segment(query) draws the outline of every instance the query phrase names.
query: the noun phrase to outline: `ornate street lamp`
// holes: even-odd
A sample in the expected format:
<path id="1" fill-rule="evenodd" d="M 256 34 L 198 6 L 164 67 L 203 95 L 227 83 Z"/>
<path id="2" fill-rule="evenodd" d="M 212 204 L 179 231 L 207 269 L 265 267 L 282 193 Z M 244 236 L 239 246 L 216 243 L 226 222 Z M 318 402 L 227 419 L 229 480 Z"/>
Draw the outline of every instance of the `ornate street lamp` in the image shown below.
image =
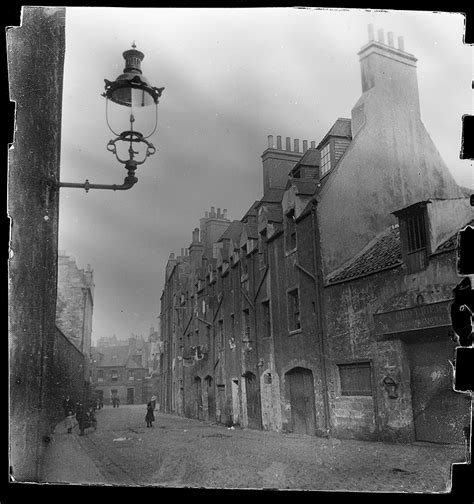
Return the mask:
<path id="1" fill-rule="evenodd" d="M 151 86 L 141 70 L 141 63 L 145 55 L 136 49 L 134 42 L 132 48 L 124 52 L 125 66 L 123 73 L 113 81 L 105 79 L 105 90 L 102 96 L 106 97 L 106 121 L 109 128 L 116 137 L 107 143 L 107 150 L 114 154 L 119 163 L 124 164 L 127 174 L 122 185 L 93 184 L 86 180 L 84 184 L 78 183 L 58 182 L 58 187 L 83 188 L 87 192 L 91 189 L 101 189 L 126 190 L 131 188 L 138 180 L 135 174 L 137 167 L 145 162 L 147 158 L 155 153 L 156 149 L 148 139 L 155 132 L 157 125 L 157 111 L 159 99 L 164 89 Z M 144 112 L 149 112 L 154 104 L 154 124 L 147 133 L 138 131 L 136 123 L 146 118 Z M 127 128 L 121 132 L 117 132 L 111 119 L 111 112 L 114 107 L 122 110 L 121 116 L 119 110 L 115 110 L 115 116 L 128 121 Z M 128 148 L 124 157 L 123 152 L 124 146 Z M 126 114 L 122 114 L 125 109 Z"/>

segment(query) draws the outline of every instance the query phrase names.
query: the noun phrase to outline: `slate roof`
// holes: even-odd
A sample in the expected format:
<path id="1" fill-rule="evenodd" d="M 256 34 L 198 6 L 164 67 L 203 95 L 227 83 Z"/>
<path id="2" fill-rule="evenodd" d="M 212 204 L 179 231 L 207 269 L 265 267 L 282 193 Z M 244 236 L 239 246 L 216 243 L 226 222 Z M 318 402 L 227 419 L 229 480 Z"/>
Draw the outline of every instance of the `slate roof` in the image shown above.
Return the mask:
<path id="1" fill-rule="evenodd" d="M 285 191 L 284 189 L 274 188 L 269 188 L 265 193 L 259 203 L 263 202 L 268 203 L 279 203 L 282 201 L 283 195 Z"/>
<path id="2" fill-rule="evenodd" d="M 317 147 L 319 151 L 319 147 L 326 141 L 329 136 L 334 136 L 352 138 L 351 123 L 351 119 L 345 118 L 338 118 L 328 132 L 323 138 Z"/>
<path id="3" fill-rule="evenodd" d="M 298 162 L 296 166 L 300 165 L 303 166 L 319 166 L 320 164 L 320 153 L 317 149 L 313 148 L 308 148 L 304 154 Z"/>
<path id="4" fill-rule="evenodd" d="M 389 267 L 400 265 L 402 262 L 399 231 L 398 224 L 379 234 L 361 254 L 357 256 L 348 264 L 341 269 L 329 275 L 327 279 L 328 283 L 332 283 L 350 279 L 383 270 Z"/>
<path id="5" fill-rule="evenodd" d="M 239 240 L 243 225 L 241 221 L 237 220 L 233 220 L 226 229 L 218 240 L 218 242 L 220 242 L 226 240 L 231 240 L 235 241 Z"/>

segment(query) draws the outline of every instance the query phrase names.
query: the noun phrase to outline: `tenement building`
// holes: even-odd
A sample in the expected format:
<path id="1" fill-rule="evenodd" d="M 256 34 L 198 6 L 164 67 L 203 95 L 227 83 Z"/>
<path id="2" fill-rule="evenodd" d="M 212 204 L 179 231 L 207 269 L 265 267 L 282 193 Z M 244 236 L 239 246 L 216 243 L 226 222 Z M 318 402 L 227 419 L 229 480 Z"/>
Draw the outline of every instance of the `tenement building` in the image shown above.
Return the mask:
<path id="1" fill-rule="evenodd" d="M 449 304 L 457 281 L 455 248 L 457 232 L 474 218 L 467 188 L 458 187 L 421 121 L 416 71 L 416 58 L 405 50 L 401 36 L 395 48 L 392 33 L 379 32 L 376 41 L 370 25 L 368 42 L 359 52 L 363 93 L 347 118 L 337 118 L 319 143 L 287 139 L 283 149 L 281 137 L 268 136 L 268 146 L 262 155 L 264 196 L 252 204 L 240 220 L 228 220 L 225 210 L 211 208 L 194 229 L 190 246 L 168 260 L 161 302 L 161 342 L 159 396 L 162 409 L 181 415 L 251 428 L 316 435 L 408 442 L 416 440 L 449 443 L 463 443 L 463 428 L 469 424 L 470 399 L 452 389 L 455 340 L 450 331 Z"/>

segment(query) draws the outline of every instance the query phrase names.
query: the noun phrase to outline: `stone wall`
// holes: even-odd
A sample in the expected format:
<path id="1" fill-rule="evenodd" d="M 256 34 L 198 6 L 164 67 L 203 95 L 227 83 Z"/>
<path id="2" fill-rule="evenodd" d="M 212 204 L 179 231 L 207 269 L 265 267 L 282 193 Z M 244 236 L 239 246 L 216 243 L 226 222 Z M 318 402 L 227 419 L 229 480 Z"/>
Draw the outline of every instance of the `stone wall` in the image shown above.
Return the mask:
<path id="1" fill-rule="evenodd" d="M 57 240 L 58 220 L 58 192 L 50 183 L 50 179 L 59 178 L 61 115 L 64 51 L 65 8 L 23 7 L 22 26 L 7 30 L 7 45 L 10 99 L 16 102 L 16 120 L 14 141 L 9 153 L 8 210 L 11 221 L 9 275 L 10 421 L 10 476 L 17 481 L 37 481 L 41 455 L 49 434 L 49 416 L 46 408 L 48 395 L 46 368 L 53 353 L 55 329 Z"/>

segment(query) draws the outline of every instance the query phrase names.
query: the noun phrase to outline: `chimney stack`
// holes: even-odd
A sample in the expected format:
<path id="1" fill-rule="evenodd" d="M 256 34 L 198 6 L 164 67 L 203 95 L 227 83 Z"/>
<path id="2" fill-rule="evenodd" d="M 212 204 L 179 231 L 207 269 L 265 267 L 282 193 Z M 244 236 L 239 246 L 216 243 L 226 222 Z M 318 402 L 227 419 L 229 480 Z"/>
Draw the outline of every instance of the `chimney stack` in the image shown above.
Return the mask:
<path id="1" fill-rule="evenodd" d="M 388 45 L 391 47 L 394 47 L 394 38 L 392 30 L 391 32 L 390 30 L 387 34 Z"/>
<path id="2" fill-rule="evenodd" d="M 291 151 L 291 141 L 290 137 L 286 137 L 286 149 L 284 150 L 288 151 Z"/>
<path id="3" fill-rule="evenodd" d="M 299 152 L 299 139 L 294 139 L 294 152 Z"/>
<path id="4" fill-rule="evenodd" d="M 372 23 L 371 22 L 368 26 L 368 30 L 369 42 L 373 41 L 375 38 L 374 31 L 374 27 Z"/>
<path id="5" fill-rule="evenodd" d="M 307 140 L 303 140 L 303 152 L 306 152 L 308 148 L 308 142 Z"/>
<path id="6" fill-rule="evenodd" d="M 311 141 L 310 146 L 311 144 L 311 148 L 314 148 L 312 149 L 316 148 L 316 144 L 315 141 Z"/>
<path id="7" fill-rule="evenodd" d="M 278 150 L 282 150 L 282 143 L 281 136 L 278 135 L 277 138 L 277 148 Z"/>
<path id="8" fill-rule="evenodd" d="M 226 219 L 227 217 L 227 209 L 223 209 L 223 218 Z"/>
<path id="9" fill-rule="evenodd" d="M 404 40 L 403 36 L 399 36 L 398 39 L 398 48 L 400 51 L 404 51 Z"/>
<path id="10" fill-rule="evenodd" d="M 384 31 L 383 29 L 379 29 L 378 32 L 378 42 L 382 43 L 383 44 L 385 43 L 384 38 Z"/>
<path id="11" fill-rule="evenodd" d="M 192 242 L 195 243 L 199 242 L 199 228 L 195 228 L 192 233 Z"/>

